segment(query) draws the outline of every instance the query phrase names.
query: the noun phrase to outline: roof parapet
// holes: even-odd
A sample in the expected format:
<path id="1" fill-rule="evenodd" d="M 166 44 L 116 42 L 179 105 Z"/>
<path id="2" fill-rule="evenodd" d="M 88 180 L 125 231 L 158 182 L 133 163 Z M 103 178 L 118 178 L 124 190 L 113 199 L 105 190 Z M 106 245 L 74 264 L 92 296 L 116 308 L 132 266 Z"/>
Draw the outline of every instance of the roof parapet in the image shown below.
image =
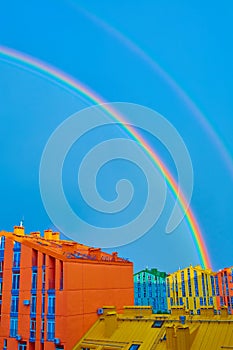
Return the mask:
<path id="1" fill-rule="evenodd" d="M 152 307 L 150 306 L 125 306 L 124 309 L 124 315 L 134 316 L 136 317 L 152 315 Z"/>

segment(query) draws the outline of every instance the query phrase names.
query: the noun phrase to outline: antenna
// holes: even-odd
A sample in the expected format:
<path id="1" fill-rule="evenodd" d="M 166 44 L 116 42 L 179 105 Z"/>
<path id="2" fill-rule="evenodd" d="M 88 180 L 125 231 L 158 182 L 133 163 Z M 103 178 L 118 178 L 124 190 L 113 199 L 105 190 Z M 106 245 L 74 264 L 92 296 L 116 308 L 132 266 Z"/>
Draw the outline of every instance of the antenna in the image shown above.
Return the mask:
<path id="1" fill-rule="evenodd" d="M 20 227 L 23 227 L 24 225 L 24 215 L 20 222 Z"/>

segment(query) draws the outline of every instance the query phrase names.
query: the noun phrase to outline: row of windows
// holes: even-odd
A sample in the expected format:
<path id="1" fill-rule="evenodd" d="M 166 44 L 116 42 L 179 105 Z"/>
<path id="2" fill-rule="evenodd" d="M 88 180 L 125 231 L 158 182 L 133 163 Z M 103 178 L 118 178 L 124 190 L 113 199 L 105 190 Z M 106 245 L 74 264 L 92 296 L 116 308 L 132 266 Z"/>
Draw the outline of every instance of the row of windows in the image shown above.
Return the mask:
<path id="1" fill-rule="evenodd" d="M 49 341 L 53 341 L 55 337 L 55 321 L 53 320 L 48 320 L 47 323 L 47 340 Z M 18 333 L 18 318 L 14 317 L 11 317 L 10 322 L 10 337 L 16 337 L 16 336 Z M 34 339 L 35 338 L 36 330 L 36 320 L 32 319 L 31 318 L 30 325 L 30 338 Z M 41 330 L 41 334 L 42 332 L 44 336 L 44 321 L 42 321 Z"/>
<path id="2" fill-rule="evenodd" d="M 55 313 L 55 295 L 49 295 L 48 298 L 48 315 L 54 315 Z M 14 313 L 18 313 L 19 301 L 19 296 L 17 295 L 12 295 L 11 302 L 11 312 Z M 31 314 L 36 314 L 36 305 L 37 299 L 36 295 L 32 295 L 31 298 L 31 308 L 30 310 Z M 46 313 L 45 312 L 45 294 L 43 294 L 42 297 L 42 314 Z"/>
<path id="3" fill-rule="evenodd" d="M 209 298 L 204 297 L 200 297 L 200 306 L 207 306 L 207 303 L 209 306 L 213 306 L 213 297 L 207 297 Z M 186 298 L 180 297 L 177 302 L 177 304 L 181 306 L 184 305 L 184 299 L 186 302 L 186 307 L 189 308 L 189 300 L 186 296 Z M 192 299 L 194 303 L 194 309 L 198 308 L 197 307 L 196 301 L 196 297 L 193 297 Z M 170 301 L 171 306 L 175 305 L 175 301 L 171 296 Z M 233 298 L 232 299 L 233 301 Z M 223 301 L 222 302 L 223 304 Z"/>

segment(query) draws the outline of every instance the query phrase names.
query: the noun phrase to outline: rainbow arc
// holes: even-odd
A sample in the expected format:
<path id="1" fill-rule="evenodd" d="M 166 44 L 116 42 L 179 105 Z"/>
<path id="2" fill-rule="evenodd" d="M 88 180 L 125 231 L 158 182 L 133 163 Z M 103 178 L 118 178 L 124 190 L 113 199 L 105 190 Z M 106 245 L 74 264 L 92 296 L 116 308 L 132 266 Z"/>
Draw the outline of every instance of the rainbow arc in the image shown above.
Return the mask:
<path id="1" fill-rule="evenodd" d="M 185 212 L 185 219 L 187 223 L 199 257 L 200 263 L 203 268 L 211 268 L 211 264 L 210 259 L 204 239 L 199 225 L 192 208 L 187 206 L 187 202 L 172 174 L 156 153 L 139 133 L 125 122 L 123 117 L 108 105 L 103 105 L 107 102 L 95 92 L 88 88 L 83 84 L 69 75 L 54 67 L 33 57 L 26 54 L 7 47 L 0 46 L 0 59 L 4 60 L 11 64 L 19 66 L 35 74 L 40 75 L 68 90 L 76 94 L 78 93 L 80 96 L 89 102 L 102 105 L 101 108 L 124 127 L 131 136 L 134 139 L 141 145 L 156 167 L 160 170 L 172 192 L 177 199 L 181 208 Z"/>

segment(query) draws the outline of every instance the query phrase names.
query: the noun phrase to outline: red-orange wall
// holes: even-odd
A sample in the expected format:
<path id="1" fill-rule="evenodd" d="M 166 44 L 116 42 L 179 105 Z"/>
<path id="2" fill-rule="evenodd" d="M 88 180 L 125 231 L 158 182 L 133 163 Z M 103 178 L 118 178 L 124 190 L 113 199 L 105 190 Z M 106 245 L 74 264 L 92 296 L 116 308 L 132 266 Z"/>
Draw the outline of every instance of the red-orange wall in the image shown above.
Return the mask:
<path id="1" fill-rule="evenodd" d="M 99 264 L 101 263 L 66 263 L 64 266 L 64 291 L 57 293 L 56 305 L 57 309 L 57 336 L 66 341 L 68 350 L 72 348 L 75 344 L 97 319 L 97 309 L 105 305 L 114 305 L 120 313 L 123 309 L 123 305 L 133 305 L 133 269 L 132 264 L 118 265 L 107 263 Z M 66 326 L 64 330 L 64 320 L 62 315 L 67 315 Z M 79 323 L 79 327 L 75 326 Z"/>
<path id="2" fill-rule="evenodd" d="M 102 262 L 85 260 L 79 259 L 75 261 L 67 259 L 63 261 L 63 271 L 64 277 L 63 290 L 60 290 L 61 267 L 59 259 L 55 259 L 55 293 L 56 297 L 55 320 L 55 338 L 59 338 L 65 349 L 70 350 L 97 319 L 97 309 L 107 305 L 112 305 L 116 306 L 118 313 L 122 311 L 124 305 L 133 305 L 133 267 L 132 263 L 124 262 Z M 36 340 L 35 345 L 29 345 L 30 329 L 30 306 L 25 306 L 22 301 L 31 299 L 32 277 L 32 247 L 22 243 L 21 250 L 20 273 L 19 308 L 18 317 L 18 334 L 20 334 L 23 340 L 27 341 L 28 349 L 41 350 L 40 343 L 41 316 L 42 294 L 41 290 L 42 286 L 42 252 L 38 251 L 37 294 L 36 325 Z M 8 339 L 8 349 L 17 349 L 18 343 L 15 338 L 9 338 L 10 330 L 10 313 L 12 281 L 13 239 L 6 237 L 4 260 L 2 308 L 0 326 L 0 348 L 3 348 L 3 340 Z M 48 299 L 47 291 L 49 283 L 49 279 L 53 275 L 52 268 L 52 260 L 46 256 L 46 285 L 45 322 Z M 45 324 L 45 335 L 44 350 L 56 349 L 54 343 L 46 341 L 46 321 Z"/>

